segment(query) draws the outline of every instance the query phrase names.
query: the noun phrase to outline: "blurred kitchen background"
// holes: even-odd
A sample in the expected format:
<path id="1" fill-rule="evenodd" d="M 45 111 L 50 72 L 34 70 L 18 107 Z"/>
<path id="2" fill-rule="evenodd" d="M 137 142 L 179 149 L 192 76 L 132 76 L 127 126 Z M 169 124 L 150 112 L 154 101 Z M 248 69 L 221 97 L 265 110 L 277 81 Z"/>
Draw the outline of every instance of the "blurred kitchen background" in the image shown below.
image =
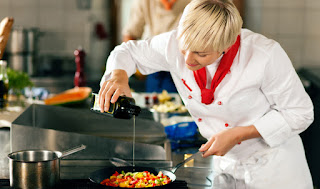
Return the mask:
<path id="1" fill-rule="evenodd" d="M 128 19 L 131 5 L 133 0 L 22 0 L 0 0 L 0 19 L 10 15 L 15 19 L 13 32 L 11 38 L 29 38 L 31 45 L 19 50 L 14 48 L 16 43 L 23 43 L 23 41 L 9 41 L 6 50 L 5 59 L 9 61 L 9 66 L 24 70 L 31 76 L 36 86 L 42 87 L 44 86 L 54 93 L 60 92 L 73 86 L 73 78 L 76 67 L 74 60 L 74 51 L 80 47 L 86 52 L 85 67 L 85 72 L 89 86 L 98 89 L 98 84 L 104 70 L 107 57 L 114 46 L 121 43 L 121 31 Z M 288 54 L 296 69 L 308 66 L 315 66 L 320 64 L 320 53 L 318 53 L 320 45 L 320 0 L 241 0 L 241 11 L 244 18 L 244 27 L 263 34 L 270 38 L 278 40 Z M 20 37 L 22 31 L 30 34 Z"/>
<path id="2" fill-rule="evenodd" d="M 44 88 L 54 94 L 74 87 L 74 78 L 76 67 L 74 51 L 80 48 L 86 52 L 84 70 L 87 80 L 87 85 L 95 91 L 99 90 L 99 81 L 105 69 L 106 60 L 112 49 L 122 41 L 121 31 L 128 21 L 130 10 L 133 0 L 0 0 L 0 19 L 8 16 L 14 18 L 14 25 L 6 49 L 4 59 L 8 61 L 8 67 L 27 72 L 36 87 Z M 308 161 L 314 181 L 314 185 L 320 188 L 320 153 L 318 149 L 319 144 L 320 124 L 320 52 L 320 0 L 237 0 L 244 20 L 244 27 L 262 34 L 279 42 L 288 54 L 314 104 L 315 112 L 315 120 L 308 130 L 301 134 L 305 147 Z M 143 81 L 134 81 L 130 86 L 138 92 L 143 92 Z"/>

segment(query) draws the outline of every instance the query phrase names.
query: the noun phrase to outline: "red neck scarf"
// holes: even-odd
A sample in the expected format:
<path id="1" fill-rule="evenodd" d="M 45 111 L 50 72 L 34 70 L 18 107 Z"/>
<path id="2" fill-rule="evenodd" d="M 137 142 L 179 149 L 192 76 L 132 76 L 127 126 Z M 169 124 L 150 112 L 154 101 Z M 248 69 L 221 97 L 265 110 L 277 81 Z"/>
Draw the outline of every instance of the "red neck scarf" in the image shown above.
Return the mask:
<path id="1" fill-rule="evenodd" d="M 229 71 L 235 57 L 238 51 L 240 44 L 240 35 L 239 35 L 236 42 L 232 46 L 229 50 L 222 58 L 215 74 L 211 83 L 211 88 L 209 89 L 206 88 L 207 80 L 206 71 L 205 67 L 195 71 L 193 71 L 195 79 L 198 85 L 201 90 L 202 103 L 206 104 L 207 105 L 212 103 L 214 99 L 214 93 L 217 86 L 218 86 L 225 76 Z"/>
<path id="2" fill-rule="evenodd" d="M 173 6 L 176 1 L 177 0 L 161 0 L 161 2 L 164 6 L 166 10 L 171 10 Z"/>

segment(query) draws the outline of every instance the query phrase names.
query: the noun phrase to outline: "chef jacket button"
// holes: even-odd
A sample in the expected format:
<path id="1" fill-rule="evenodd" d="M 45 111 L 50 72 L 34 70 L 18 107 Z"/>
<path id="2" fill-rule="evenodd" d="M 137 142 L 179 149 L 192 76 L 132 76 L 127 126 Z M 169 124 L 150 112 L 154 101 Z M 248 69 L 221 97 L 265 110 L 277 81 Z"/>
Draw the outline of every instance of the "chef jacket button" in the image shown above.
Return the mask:
<path id="1" fill-rule="evenodd" d="M 218 101 L 218 105 L 222 105 L 222 102 L 220 101 Z"/>
<path id="2" fill-rule="evenodd" d="M 192 96 L 190 95 L 189 94 L 188 99 L 192 99 Z"/>
<path id="3" fill-rule="evenodd" d="M 202 120 L 202 118 L 198 118 L 198 121 L 201 122 Z"/>
<path id="4" fill-rule="evenodd" d="M 230 125 L 227 123 L 225 123 L 225 127 L 228 127 Z"/>

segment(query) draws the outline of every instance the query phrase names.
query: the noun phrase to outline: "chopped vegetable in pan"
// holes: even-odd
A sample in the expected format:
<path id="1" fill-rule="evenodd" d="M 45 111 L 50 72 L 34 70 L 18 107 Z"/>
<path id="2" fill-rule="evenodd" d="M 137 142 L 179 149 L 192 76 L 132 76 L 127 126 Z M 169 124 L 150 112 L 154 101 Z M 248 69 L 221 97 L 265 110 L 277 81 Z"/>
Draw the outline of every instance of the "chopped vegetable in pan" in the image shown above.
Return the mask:
<path id="1" fill-rule="evenodd" d="M 101 182 L 100 184 L 108 186 L 116 187 L 133 188 L 143 188 L 159 186 L 165 185 L 170 183 L 172 181 L 171 180 L 168 176 L 164 175 L 161 171 L 156 175 L 147 171 L 139 172 L 130 172 L 124 173 L 126 172 L 122 171 L 121 174 L 116 171 L 113 175 L 106 179 Z"/>

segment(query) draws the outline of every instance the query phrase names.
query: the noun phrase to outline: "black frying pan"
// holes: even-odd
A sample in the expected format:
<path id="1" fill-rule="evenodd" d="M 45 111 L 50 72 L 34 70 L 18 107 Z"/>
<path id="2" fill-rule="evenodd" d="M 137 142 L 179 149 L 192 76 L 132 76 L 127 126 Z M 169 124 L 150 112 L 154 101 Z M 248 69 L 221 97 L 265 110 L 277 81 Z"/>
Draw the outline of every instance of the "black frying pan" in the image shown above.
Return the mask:
<path id="1" fill-rule="evenodd" d="M 157 175 L 159 171 L 162 171 L 164 175 L 168 176 L 171 180 L 172 181 L 168 184 L 163 186 L 159 186 L 153 187 L 151 188 L 167 188 L 176 180 L 176 176 L 173 172 L 165 170 L 162 170 L 151 167 L 144 167 L 134 166 L 136 167 L 130 166 L 126 166 L 124 167 L 107 167 L 96 171 L 92 173 L 91 174 L 89 178 L 91 181 L 97 184 L 99 184 L 104 180 L 108 178 L 117 171 L 117 172 L 121 173 L 122 171 L 127 172 L 136 172 L 149 171 L 149 172 L 154 174 Z M 120 188 L 122 187 L 118 187 L 104 186 L 106 188 Z"/>
<path id="2" fill-rule="evenodd" d="M 163 174 L 167 176 L 172 180 L 169 184 L 163 186 L 159 186 L 153 187 L 151 188 L 170 188 L 171 185 L 176 179 L 175 171 L 184 164 L 191 160 L 195 158 L 195 156 L 201 153 L 202 152 L 197 152 L 182 162 L 176 165 L 171 171 L 167 170 L 159 169 L 151 167 L 130 166 L 116 167 L 107 167 L 96 171 L 90 174 L 90 175 L 89 179 L 94 183 L 99 184 L 104 180 L 108 178 L 117 171 L 117 172 L 121 173 L 122 171 L 127 172 L 137 172 L 148 171 L 153 174 L 157 175 L 160 170 Z M 122 187 L 118 187 L 104 186 L 106 188 L 120 188 Z"/>

